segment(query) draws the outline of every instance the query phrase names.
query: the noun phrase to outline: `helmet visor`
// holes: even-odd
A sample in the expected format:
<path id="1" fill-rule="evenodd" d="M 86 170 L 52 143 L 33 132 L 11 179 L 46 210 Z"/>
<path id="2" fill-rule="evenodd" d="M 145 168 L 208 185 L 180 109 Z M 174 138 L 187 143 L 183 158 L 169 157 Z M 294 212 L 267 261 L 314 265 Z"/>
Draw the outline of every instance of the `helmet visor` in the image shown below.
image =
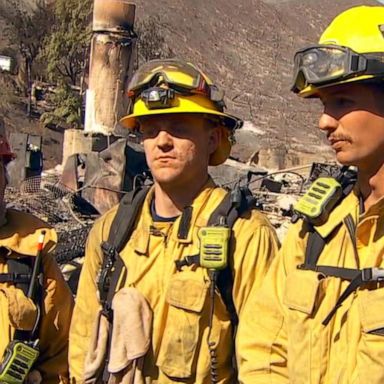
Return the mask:
<path id="1" fill-rule="evenodd" d="M 306 48 L 297 52 L 294 58 L 294 83 L 291 90 L 297 93 L 309 85 L 322 85 L 327 83 L 352 77 L 362 74 L 384 74 L 384 65 L 382 61 L 383 57 L 381 53 L 377 53 L 359 54 L 346 47 L 330 45 L 320 45 Z"/>

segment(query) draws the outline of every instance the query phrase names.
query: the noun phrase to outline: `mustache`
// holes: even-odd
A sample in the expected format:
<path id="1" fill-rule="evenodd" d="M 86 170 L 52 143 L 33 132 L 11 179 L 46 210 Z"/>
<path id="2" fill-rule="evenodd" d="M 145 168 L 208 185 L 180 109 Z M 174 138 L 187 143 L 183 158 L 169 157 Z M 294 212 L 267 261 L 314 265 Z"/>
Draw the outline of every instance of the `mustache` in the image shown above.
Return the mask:
<path id="1" fill-rule="evenodd" d="M 346 141 L 350 142 L 352 141 L 351 137 L 346 135 L 340 134 L 333 134 L 331 133 L 327 135 L 327 138 L 331 143 L 339 141 Z"/>

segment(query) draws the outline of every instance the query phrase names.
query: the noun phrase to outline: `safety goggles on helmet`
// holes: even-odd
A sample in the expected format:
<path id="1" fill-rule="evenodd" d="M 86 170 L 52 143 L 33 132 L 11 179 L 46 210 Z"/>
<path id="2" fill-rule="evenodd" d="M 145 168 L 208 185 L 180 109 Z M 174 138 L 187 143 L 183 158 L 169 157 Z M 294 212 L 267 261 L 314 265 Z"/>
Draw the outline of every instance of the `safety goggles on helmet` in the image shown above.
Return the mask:
<path id="1" fill-rule="evenodd" d="M 294 83 L 291 90 L 297 94 L 309 85 L 322 85 L 336 81 L 351 78 L 360 75 L 380 75 L 384 76 L 384 52 L 358 54 L 349 48 L 335 45 L 318 45 L 305 48 L 296 52 L 294 59 Z"/>
<path id="2" fill-rule="evenodd" d="M 129 91 L 134 91 L 139 90 L 148 86 L 152 86 L 156 84 L 160 76 L 162 76 L 167 84 L 171 84 L 186 89 L 205 91 L 207 84 L 207 80 L 198 69 L 191 64 L 173 59 L 167 60 L 154 60 L 142 65 L 139 69 L 133 76 L 128 87 Z"/>
<path id="3" fill-rule="evenodd" d="M 132 101 L 140 97 L 144 100 L 149 109 L 168 108 L 176 92 L 185 96 L 191 94 L 198 94 L 206 96 L 217 106 L 219 110 L 223 110 L 225 105 L 223 99 L 223 93 L 204 76 L 201 71 L 196 68 L 192 64 L 172 59 L 167 60 L 154 60 L 143 65 L 139 69 L 133 76 L 128 86 L 128 95 Z M 169 93 L 163 88 L 156 86 L 161 83 L 165 83 L 170 91 Z"/>

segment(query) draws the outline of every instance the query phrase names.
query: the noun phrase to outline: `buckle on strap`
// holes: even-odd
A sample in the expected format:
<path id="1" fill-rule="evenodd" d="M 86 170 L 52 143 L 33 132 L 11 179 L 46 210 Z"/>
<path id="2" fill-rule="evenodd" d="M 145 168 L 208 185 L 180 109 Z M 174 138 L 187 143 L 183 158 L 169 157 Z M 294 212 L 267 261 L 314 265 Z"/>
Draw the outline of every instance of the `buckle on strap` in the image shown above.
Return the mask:
<path id="1" fill-rule="evenodd" d="M 117 251 L 115 247 L 108 242 L 106 241 L 105 241 L 101 243 L 101 247 L 104 254 L 108 257 L 112 259 L 115 259 Z"/>
<path id="2" fill-rule="evenodd" d="M 101 245 L 102 250 L 105 256 L 97 281 L 100 297 L 101 302 L 104 303 L 106 299 L 110 287 L 111 281 L 111 275 L 112 271 L 116 258 L 117 253 L 116 248 L 107 242 L 103 242 Z"/>
<path id="3" fill-rule="evenodd" d="M 372 267 L 374 268 L 365 268 L 360 271 L 347 287 L 341 295 L 337 301 L 336 305 L 334 307 L 328 315 L 323 322 L 324 327 L 328 324 L 336 312 L 337 310 L 348 297 L 362 285 L 366 283 L 373 282 L 384 282 L 384 268 Z"/>
<path id="4" fill-rule="evenodd" d="M 178 271 L 181 271 L 184 266 L 186 266 L 199 265 L 200 261 L 200 256 L 198 253 L 197 255 L 187 256 L 184 259 L 180 260 L 176 260 L 175 263 L 176 267 Z"/>
<path id="5" fill-rule="evenodd" d="M 361 274 L 362 278 L 362 282 L 379 282 L 384 281 L 384 268 L 379 268 L 376 267 L 372 268 L 368 268 L 362 269 Z"/>
<path id="6" fill-rule="evenodd" d="M 22 284 L 26 284 L 30 282 L 31 276 L 30 274 L 19 273 L 13 272 L 15 273 L 0 273 L 0 283 L 5 283 Z"/>

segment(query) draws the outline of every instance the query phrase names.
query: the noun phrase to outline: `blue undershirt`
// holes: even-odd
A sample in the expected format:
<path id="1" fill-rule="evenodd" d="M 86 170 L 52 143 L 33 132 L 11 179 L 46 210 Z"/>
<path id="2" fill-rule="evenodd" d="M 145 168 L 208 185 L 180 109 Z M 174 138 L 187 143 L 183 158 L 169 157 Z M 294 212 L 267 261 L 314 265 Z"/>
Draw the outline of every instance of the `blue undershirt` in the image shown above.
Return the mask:
<path id="1" fill-rule="evenodd" d="M 151 215 L 154 222 L 174 222 L 179 216 L 179 215 L 172 217 L 165 217 L 159 216 L 156 212 L 155 205 L 155 201 L 153 198 L 151 202 L 150 209 Z"/>

